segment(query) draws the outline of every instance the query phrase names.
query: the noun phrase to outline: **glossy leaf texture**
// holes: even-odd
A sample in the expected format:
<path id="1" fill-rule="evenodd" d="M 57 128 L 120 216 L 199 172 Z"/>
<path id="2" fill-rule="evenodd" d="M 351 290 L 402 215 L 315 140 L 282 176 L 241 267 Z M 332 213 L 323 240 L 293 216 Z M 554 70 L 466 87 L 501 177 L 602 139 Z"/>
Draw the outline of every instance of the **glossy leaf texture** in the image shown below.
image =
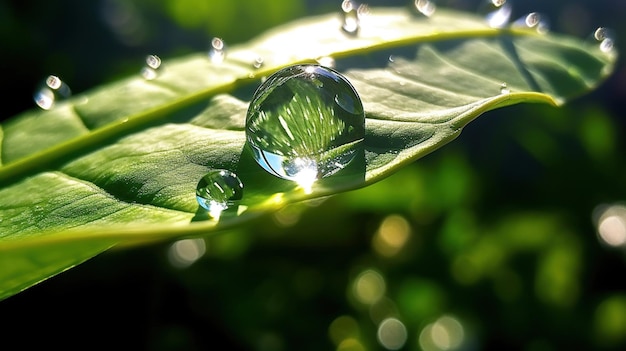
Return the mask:
<path id="1" fill-rule="evenodd" d="M 593 89 L 612 73 L 616 52 L 602 52 L 596 44 L 573 38 L 516 28 L 494 29 L 471 14 L 442 9 L 429 18 L 416 16 L 403 9 L 373 8 L 361 22 L 357 36 L 341 32 L 341 18 L 336 14 L 302 19 L 271 31 L 246 44 L 230 47 L 223 62 L 213 62 L 203 53 L 165 61 L 154 80 L 133 77 L 83 93 L 46 111 L 32 110 L 8 120 L 0 128 L 0 298 L 7 297 L 79 263 L 112 246 L 206 234 L 231 228 L 261 213 L 277 209 L 290 202 L 324 196 L 369 185 L 454 139 L 465 125 L 484 112 L 512 104 L 537 102 L 558 105 Z M 317 183 L 309 195 L 292 183 L 269 175 L 256 164 L 245 142 L 244 123 L 249 99 L 263 77 L 287 65 L 318 60 L 330 56 L 360 94 L 366 114 L 366 134 L 360 155 L 346 169 Z M 211 167 L 236 171 L 245 186 L 244 196 L 236 215 L 224 216 L 218 221 L 209 219 L 195 201 L 195 185 Z"/>

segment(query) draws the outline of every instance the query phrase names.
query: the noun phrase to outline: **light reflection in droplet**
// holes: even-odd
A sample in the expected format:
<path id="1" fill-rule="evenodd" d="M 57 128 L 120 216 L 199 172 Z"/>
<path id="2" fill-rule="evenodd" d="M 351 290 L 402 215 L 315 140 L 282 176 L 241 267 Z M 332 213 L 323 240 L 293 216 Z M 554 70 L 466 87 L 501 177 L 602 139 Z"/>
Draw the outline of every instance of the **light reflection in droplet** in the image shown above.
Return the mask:
<path id="1" fill-rule="evenodd" d="M 617 204 L 618 205 L 601 205 L 594 209 L 593 216 L 599 238 L 602 242 L 612 247 L 622 247 L 626 246 L 626 206 Z"/>
<path id="2" fill-rule="evenodd" d="M 397 215 L 391 215 L 385 218 L 384 218 L 378 230 L 372 238 L 372 246 L 375 251 L 382 256 L 391 257 L 395 255 L 404 247 L 411 235 L 411 228 L 409 223 L 404 217 Z"/>
<path id="3" fill-rule="evenodd" d="M 342 28 L 343 32 L 347 34 L 352 36 L 356 36 L 360 28 L 360 24 L 361 20 L 369 14 L 369 6 L 365 4 L 360 4 L 354 1 L 350 0 L 344 0 L 341 5 L 342 23 Z"/>
<path id="4" fill-rule="evenodd" d="M 399 320 L 395 318 L 389 318 L 382 321 L 379 325 L 377 335 L 378 340 L 381 345 L 385 348 L 389 350 L 397 350 L 403 347 L 407 340 L 408 335 L 407 330 L 404 324 Z"/>
<path id="5" fill-rule="evenodd" d="M 602 52 L 609 54 L 615 53 L 615 36 L 614 31 L 610 29 L 605 27 L 599 27 L 594 31 L 592 35 L 596 42 L 600 42 L 599 47 Z"/>
<path id="6" fill-rule="evenodd" d="M 368 269 L 359 274 L 353 283 L 353 293 L 357 301 L 366 305 L 371 305 L 373 304 L 383 297 L 386 291 L 386 284 L 382 275 L 376 271 L 371 269 Z"/>
<path id="7" fill-rule="evenodd" d="M 180 268 L 185 268 L 192 264 L 204 255 L 206 251 L 205 241 L 202 239 L 185 239 L 174 242 L 170 247 L 168 251 L 168 258 L 171 265 Z"/>
<path id="8" fill-rule="evenodd" d="M 264 61 L 263 57 L 259 56 L 256 56 L 253 62 L 253 67 L 256 69 L 258 69 L 262 67 L 264 63 Z"/>

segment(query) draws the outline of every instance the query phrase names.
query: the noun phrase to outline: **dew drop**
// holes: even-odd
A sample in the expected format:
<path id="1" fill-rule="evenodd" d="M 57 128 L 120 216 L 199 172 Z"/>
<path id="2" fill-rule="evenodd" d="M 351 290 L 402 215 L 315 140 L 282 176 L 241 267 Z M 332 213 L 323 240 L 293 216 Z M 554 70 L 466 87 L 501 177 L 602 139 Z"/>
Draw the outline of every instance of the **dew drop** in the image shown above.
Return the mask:
<path id="1" fill-rule="evenodd" d="M 512 24 L 513 27 L 524 28 L 530 28 L 535 29 L 539 33 L 544 34 L 549 31 L 549 22 L 546 16 L 540 13 L 536 12 L 533 12 L 521 17 Z"/>
<path id="2" fill-rule="evenodd" d="M 355 1 L 349 0 L 344 0 L 341 5 L 342 15 L 342 28 L 343 32 L 347 34 L 352 36 L 356 36 L 360 28 L 360 23 L 363 17 L 369 13 L 369 8 L 367 4 L 360 4 Z"/>
<path id="3" fill-rule="evenodd" d="M 435 13 L 436 9 L 436 5 L 434 1 L 424 0 L 414 0 L 413 3 L 413 8 L 417 14 L 422 15 L 426 17 L 430 17 Z"/>
<path id="4" fill-rule="evenodd" d="M 161 66 L 161 59 L 156 55 L 147 55 L 145 61 L 145 65 L 140 71 L 140 73 L 145 80 L 151 80 L 155 79 L 158 75 L 158 71 Z"/>
<path id="5" fill-rule="evenodd" d="M 49 110 L 60 100 L 65 99 L 71 96 L 71 91 L 68 85 L 58 77 L 50 74 L 34 93 L 33 98 L 37 106 L 45 110 Z"/>
<path id="6" fill-rule="evenodd" d="M 208 211 L 210 216 L 216 219 L 220 217 L 221 213 L 227 209 L 236 207 L 238 201 L 242 199 L 243 193 L 243 184 L 236 174 L 230 171 L 222 169 L 214 169 L 209 171 L 206 175 L 201 178 L 196 187 L 196 197 L 199 205 Z"/>
<path id="7" fill-rule="evenodd" d="M 257 89 L 247 112 L 246 125 L 246 136 L 256 161 L 265 170 L 277 177 L 297 182 L 307 193 L 311 191 L 311 187 L 318 179 L 332 175 L 344 168 L 355 158 L 363 140 L 365 131 L 365 122 L 363 106 L 359 96 L 348 80 L 339 73 L 329 68 L 318 65 L 294 65 L 283 69 L 270 76 Z"/>
<path id="8" fill-rule="evenodd" d="M 509 94 L 511 92 L 506 82 L 503 82 L 500 86 L 500 94 Z"/>
<path id="9" fill-rule="evenodd" d="M 504 0 L 485 0 L 479 10 L 484 16 L 489 26 L 493 28 L 504 28 L 509 22 L 512 11 L 512 6 L 510 1 Z"/>
<path id="10" fill-rule="evenodd" d="M 221 38 L 215 37 L 211 41 L 211 46 L 208 55 L 210 59 L 213 63 L 221 63 L 225 59 L 226 53 L 226 46 L 224 42 Z"/>

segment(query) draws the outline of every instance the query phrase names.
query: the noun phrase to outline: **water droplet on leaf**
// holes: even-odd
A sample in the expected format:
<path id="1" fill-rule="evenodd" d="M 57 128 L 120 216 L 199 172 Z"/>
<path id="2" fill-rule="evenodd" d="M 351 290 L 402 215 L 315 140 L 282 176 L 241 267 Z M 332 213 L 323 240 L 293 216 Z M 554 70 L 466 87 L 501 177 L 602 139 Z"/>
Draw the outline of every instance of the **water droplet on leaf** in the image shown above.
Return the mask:
<path id="1" fill-rule="evenodd" d="M 199 205 L 208 211 L 210 216 L 214 218 L 219 218 L 222 212 L 227 209 L 236 206 L 238 201 L 242 199 L 243 193 L 243 184 L 236 174 L 230 171 L 222 169 L 214 169 L 209 171 L 206 175 L 201 178 L 196 187 L 196 197 Z"/>
<path id="2" fill-rule="evenodd" d="M 509 22 L 512 11 L 512 6 L 510 1 L 502 0 L 485 0 L 479 11 L 483 14 L 489 26 L 493 28 L 504 28 Z"/>
<path id="3" fill-rule="evenodd" d="M 36 105 L 45 110 L 49 110 L 60 100 L 70 97 L 71 93 L 69 86 L 58 77 L 53 75 L 49 75 L 36 91 L 33 97 Z"/>
<path id="4" fill-rule="evenodd" d="M 356 91 L 346 78 L 332 69 L 317 65 L 294 65 L 283 69 L 273 74 L 257 89 L 247 112 L 246 125 L 247 140 L 259 165 L 270 173 L 278 177 L 297 182 L 306 192 L 310 192 L 312 184 L 318 179 L 329 176 L 346 167 L 355 157 L 365 134 L 365 121 L 362 103 Z"/>
<path id="5" fill-rule="evenodd" d="M 226 53 L 226 46 L 224 42 L 221 38 L 216 37 L 212 39 L 211 44 L 208 55 L 210 59 L 213 63 L 221 63 L 225 59 Z"/>
<path id="6" fill-rule="evenodd" d="M 424 0 L 414 0 L 412 9 L 413 8 L 415 13 L 418 14 L 428 17 L 432 16 L 436 10 L 436 5 L 434 1 Z"/>
<path id="7" fill-rule="evenodd" d="M 158 56 L 154 55 L 147 55 L 145 61 L 145 65 L 140 72 L 143 78 L 147 80 L 151 80 L 155 79 L 158 75 L 158 71 L 161 65 L 161 60 Z"/>
<path id="8" fill-rule="evenodd" d="M 532 12 L 513 22 L 513 27 L 524 28 L 533 28 L 539 33 L 544 34 L 549 31 L 549 22 L 546 16 L 540 13 L 536 12 Z"/>

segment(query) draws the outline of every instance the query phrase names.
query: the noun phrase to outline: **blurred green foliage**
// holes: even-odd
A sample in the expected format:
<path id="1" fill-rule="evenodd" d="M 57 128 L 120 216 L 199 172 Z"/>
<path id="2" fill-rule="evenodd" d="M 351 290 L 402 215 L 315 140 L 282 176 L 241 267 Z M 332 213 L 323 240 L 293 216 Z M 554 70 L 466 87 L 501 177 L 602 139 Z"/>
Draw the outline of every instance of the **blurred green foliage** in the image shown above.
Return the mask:
<path id="1" fill-rule="evenodd" d="M 405 350 L 618 350 L 626 347 L 626 267 L 623 248 L 610 247 L 599 239 L 592 211 L 599 205 L 626 201 L 626 171 L 623 117 L 619 111 L 624 107 L 623 69 L 619 67 L 615 76 L 595 92 L 559 109 L 542 106 L 516 106 L 488 113 L 467 127 L 459 139 L 377 184 L 319 201 L 292 205 L 240 228 L 191 243 L 203 256 L 192 264 L 171 265 L 172 243 L 114 250 L 0 303 L 0 313 L 7 324 L 1 332 L 8 346 L 23 330 L 64 349 L 125 348 L 159 350 L 205 350 L 225 343 L 230 350 L 384 350 L 384 335 L 404 336 L 396 329 L 382 335 L 379 326 L 387 317 L 397 318 L 406 328 Z M 106 11 L 130 6 L 149 32 L 135 43 L 111 27 L 103 34 L 99 25 L 87 26 L 94 38 L 107 37 L 101 44 L 116 52 L 89 60 L 91 44 L 71 35 L 67 42 L 49 33 L 51 53 L 39 52 L 38 40 L 5 41 L 13 32 L 45 33 L 45 2 L 28 5 L 9 2 L 0 5 L 2 43 L 10 53 L 2 66 L 15 66 L 14 75 L 24 71 L 32 84 L 55 64 L 72 79 L 96 67 L 106 72 L 90 72 L 77 88 L 137 71 L 144 53 L 161 48 L 166 55 L 204 48 L 211 36 L 220 36 L 231 42 L 245 40 L 274 25 L 306 13 L 326 11 L 331 4 L 300 1 L 146 1 L 124 2 L 110 0 L 86 4 L 68 1 L 76 9 L 64 19 L 85 21 Z M 561 18 L 572 11 L 587 11 L 587 22 L 600 18 L 625 37 L 622 21 L 624 6 L 609 2 L 530 2 L 522 4 Z M 44 64 L 26 62 L 16 67 L 23 55 L 38 52 Z M 51 29 L 63 33 L 79 30 L 76 24 L 64 22 Z M 24 109 L 20 97 L 6 111 Z M 33 346 L 37 339 L 19 339 L 23 347 Z M 447 4 L 470 8 L 467 2 L 451 1 Z M 23 96 L 26 84 L 18 84 L 14 90 Z M 23 16 L 35 13 L 41 17 L 25 21 Z M 461 333 L 452 321 L 460 323 Z"/>

